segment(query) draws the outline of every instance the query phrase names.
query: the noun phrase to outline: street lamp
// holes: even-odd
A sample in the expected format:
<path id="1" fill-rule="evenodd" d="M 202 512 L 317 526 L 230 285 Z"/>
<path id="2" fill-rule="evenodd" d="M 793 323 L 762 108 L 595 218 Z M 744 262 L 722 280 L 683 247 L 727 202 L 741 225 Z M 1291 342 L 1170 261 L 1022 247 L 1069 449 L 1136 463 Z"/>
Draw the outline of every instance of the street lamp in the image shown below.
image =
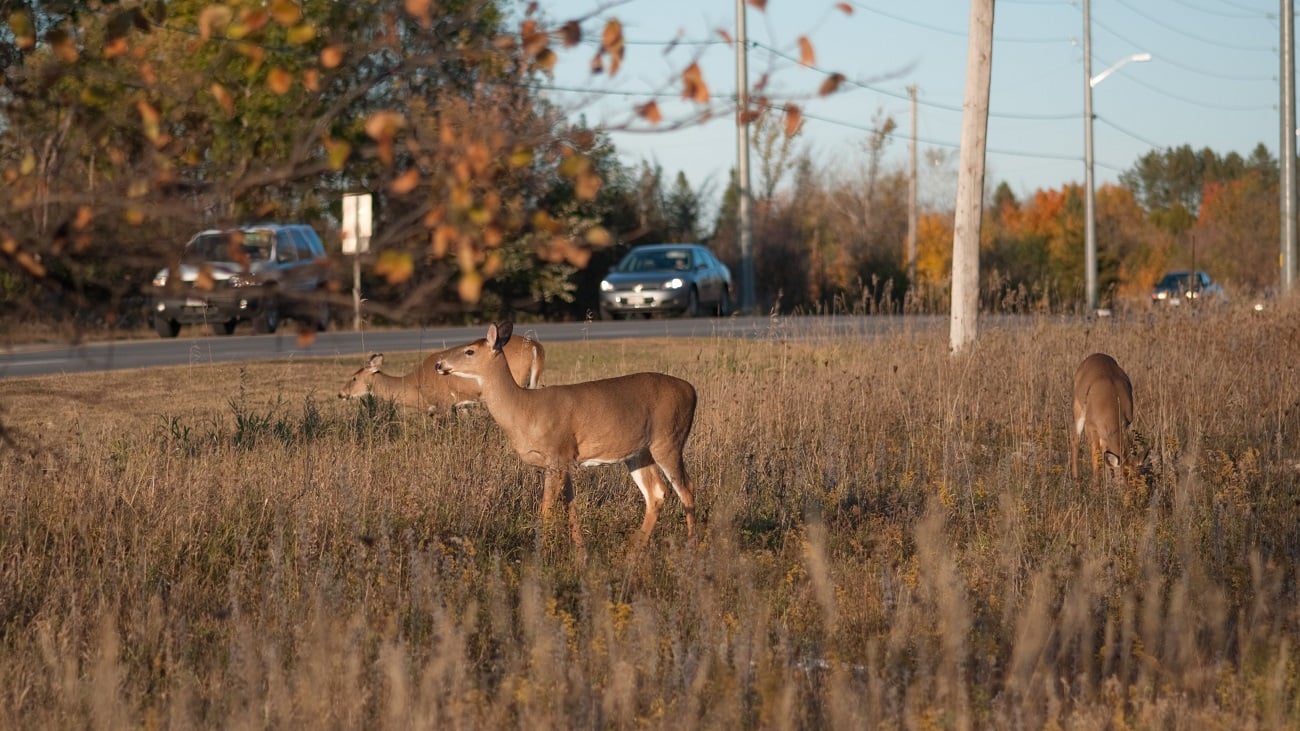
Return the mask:
<path id="1" fill-rule="evenodd" d="M 1093 135 L 1092 88 L 1127 63 L 1151 61 L 1150 53 L 1135 53 L 1121 60 L 1095 76 L 1091 72 L 1091 54 L 1089 0 L 1083 0 L 1084 33 L 1083 43 L 1085 93 L 1085 272 L 1087 312 L 1096 312 L 1098 302 L 1097 281 L 1097 253 L 1096 249 Z"/>
<path id="2" fill-rule="evenodd" d="M 1086 83 L 1085 94 L 1085 187 L 1085 274 L 1088 312 L 1096 312 L 1098 301 L 1097 264 L 1094 178 L 1092 88 L 1118 69 L 1130 62 L 1144 62 L 1152 60 L 1150 53 L 1135 53 L 1121 60 L 1095 76 L 1090 75 L 1091 68 L 1088 35 L 1085 31 L 1085 55 L 1084 62 Z"/>

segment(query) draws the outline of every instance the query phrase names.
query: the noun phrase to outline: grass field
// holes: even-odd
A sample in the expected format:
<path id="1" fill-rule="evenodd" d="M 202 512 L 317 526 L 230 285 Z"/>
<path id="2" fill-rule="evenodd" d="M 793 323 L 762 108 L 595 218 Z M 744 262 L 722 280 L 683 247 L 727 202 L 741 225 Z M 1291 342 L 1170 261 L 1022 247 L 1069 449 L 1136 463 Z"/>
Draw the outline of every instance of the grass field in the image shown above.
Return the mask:
<path id="1" fill-rule="evenodd" d="M 1117 322 L 1040 321 L 1022 329 L 984 332 L 970 354 L 950 356 L 945 332 L 912 332 L 885 338 L 639 341 L 548 343 L 548 385 L 644 370 L 664 371 L 694 382 L 701 398 L 686 456 L 697 490 L 701 536 L 688 546 L 680 504 L 670 495 L 645 554 L 627 550 L 642 515 L 641 497 L 623 467 L 584 469 L 575 479 L 588 559 L 580 563 L 559 520 L 540 526 L 541 474 L 521 463 L 485 411 L 428 417 L 371 401 L 340 402 L 334 394 L 362 359 L 205 366 L 0 381 L 0 728 L 1044 728 L 1296 728 L 1300 721 L 1300 311 L 1140 314 Z M 1154 471 L 1116 486 L 1069 478 L 1070 381 L 1077 362 L 1095 350 L 1114 355 L 1134 381 L 1137 447 L 1151 449 Z M 420 354 L 387 354 L 386 369 L 405 373 Z"/>

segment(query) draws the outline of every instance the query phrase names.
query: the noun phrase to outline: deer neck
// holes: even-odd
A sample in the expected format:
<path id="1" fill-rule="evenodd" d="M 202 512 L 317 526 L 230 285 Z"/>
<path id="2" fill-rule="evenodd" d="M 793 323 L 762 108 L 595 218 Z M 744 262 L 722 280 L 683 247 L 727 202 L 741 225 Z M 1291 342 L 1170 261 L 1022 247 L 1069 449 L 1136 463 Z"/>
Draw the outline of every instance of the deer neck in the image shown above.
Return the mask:
<path id="1" fill-rule="evenodd" d="M 508 431 L 515 420 L 521 402 L 529 393 L 515 381 L 503 352 L 496 352 L 482 375 L 482 381 L 479 385 L 481 392 L 480 398 L 492 417 Z"/>

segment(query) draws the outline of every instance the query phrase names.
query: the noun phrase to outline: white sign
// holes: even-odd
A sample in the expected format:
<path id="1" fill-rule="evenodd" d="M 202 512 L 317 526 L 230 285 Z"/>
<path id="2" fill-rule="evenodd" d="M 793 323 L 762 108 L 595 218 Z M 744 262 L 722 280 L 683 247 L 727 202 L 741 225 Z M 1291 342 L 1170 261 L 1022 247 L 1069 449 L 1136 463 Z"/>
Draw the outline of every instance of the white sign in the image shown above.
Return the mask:
<path id="1" fill-rule="evenodd" d="M 368 253 L 372 230 L 372 194 L 345 194 L 342 199 L 342 252 L 346 254 Z"/>

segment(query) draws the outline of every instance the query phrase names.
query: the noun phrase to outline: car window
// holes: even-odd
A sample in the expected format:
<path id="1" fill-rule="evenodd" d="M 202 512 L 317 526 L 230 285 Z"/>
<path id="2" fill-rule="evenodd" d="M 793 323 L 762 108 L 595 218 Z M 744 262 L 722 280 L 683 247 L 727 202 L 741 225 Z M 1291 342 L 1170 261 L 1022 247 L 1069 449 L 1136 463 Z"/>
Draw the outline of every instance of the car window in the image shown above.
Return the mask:
<path id="1" fill-rule="evenodd" d="M 311 233 L 304 227 L 292 229 L 297 247 L 299 260 L 308 261 L 315 259 L 318 255 Z"/>
<path id="2" fill-rule="evenodd" d="M 297 260 L 297 244 L 289 230 L 281 230 L 276 232 L 276 260 L 280 263 L 289 263 Z"/>

